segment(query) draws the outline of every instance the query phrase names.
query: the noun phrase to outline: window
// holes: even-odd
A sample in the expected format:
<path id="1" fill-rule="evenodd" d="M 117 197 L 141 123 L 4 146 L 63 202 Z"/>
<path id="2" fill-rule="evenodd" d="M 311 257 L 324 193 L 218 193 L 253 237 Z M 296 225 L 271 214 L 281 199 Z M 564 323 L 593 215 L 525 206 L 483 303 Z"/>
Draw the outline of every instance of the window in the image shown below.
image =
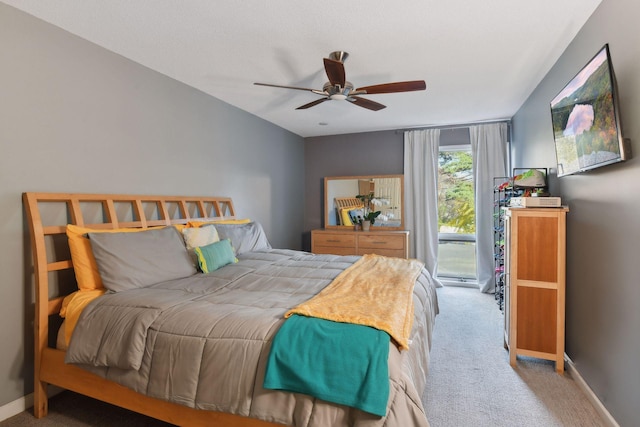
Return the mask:
<path id="1" fill-rule="evenodd" d="M 457 146 L 441 146 L 439 156 L 438 197 L 439 244 L 438 249 L 438 278 L 449 278 L 459 281 L 471 281 L 476 280 L 475 229 L 475 208 L 471 146 L 466 144 Z"/>

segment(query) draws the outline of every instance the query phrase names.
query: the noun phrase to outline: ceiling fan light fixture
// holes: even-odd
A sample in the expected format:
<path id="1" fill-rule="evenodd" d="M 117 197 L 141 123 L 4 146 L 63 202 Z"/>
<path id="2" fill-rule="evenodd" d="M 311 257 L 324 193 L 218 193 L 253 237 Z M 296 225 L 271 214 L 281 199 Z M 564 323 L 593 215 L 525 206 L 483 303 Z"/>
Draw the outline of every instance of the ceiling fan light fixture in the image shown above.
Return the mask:
<path id="1" fill-rule="evenodd" d="M 343 64 L 349 55 L 347 52 L 341 51 L 335 51 L 329 54 L 329 59 L 336 61 L 343 62 Z"/>
<path id="2" fill-rule="evenodd" d="M 426 83 L 422 80 L 386 83 L 355 88 L 351 82 L 347 81 L 344 66 L 344 62 L 348 56 L 348 53 L 343 51 L 335 51 L 330 54 L 328 58 L 324 58 L 324 68 L 329 81 L 324 84 L 322 90 L 263 83 L 253 83 L 257 85 L 308 91 L 321 96 L 323 98 L 308 103 L 296 108 L 296 110 L 305 110 L 330 100 L 342 101 L 346 100 L 355 105 L 373 111 L 378 111 L 385 108 L 384 105 L 368 99 L 360 97 L 359 95 L 395 93 L 417 91 L 426 89 Z"/>

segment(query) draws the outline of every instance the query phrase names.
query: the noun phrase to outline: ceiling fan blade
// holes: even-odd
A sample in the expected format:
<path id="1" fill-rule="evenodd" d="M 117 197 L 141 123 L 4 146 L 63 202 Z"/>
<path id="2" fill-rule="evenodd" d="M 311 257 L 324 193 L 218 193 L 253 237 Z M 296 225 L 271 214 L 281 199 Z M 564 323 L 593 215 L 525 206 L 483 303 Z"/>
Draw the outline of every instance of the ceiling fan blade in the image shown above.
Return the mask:
<path id="1" fill-rule="evenodd" d="M 304 109 L 308 109 L 309 108 L 319 104 L 325 101 L 329 100 L 329 98 L 322 98 L 317 100 L 301 106 L 296 108 L 296 110 Z"/>
<path id="2" fill-rule="evenodd" d="M 326 73 L 330 83 L 334 86 L 337 85 L 344 89 L 346 78 L 344 66 L 342 62 L 334 60 L 328 58 L 324 58 L 324 65 Z"/>
<path id="3" fill-rule="evenodd" d="M 315 89 L 306 88 L 289 86 L 263 83 L 257 83 L 257 82 L 253 84 L 263 86 L 281 88 L 298 90 L 309 91 L 316 93 L 318 91 Z M 322 93 L 322 91 L 319 92 Z"/>
<path id="4" fill-rule="evenodd" d="M 426 84 L 424 80 L 418 80 L 414 81 L 408 81 L 391 83 L 381 84 L 363 87 L 356 89 L 356 94 L 378 94 L 391 93 L 415 91 L 424 90 L 426 89 Z"/>
<path id="5" fill-rule="evenodd" d="M 378 103 L 374 101 L 356 96 L 351 96 L 347 99 L 351 102 L 356 105 L 370 110 L 378 111 L 387 107 L 382 104 Z"/>

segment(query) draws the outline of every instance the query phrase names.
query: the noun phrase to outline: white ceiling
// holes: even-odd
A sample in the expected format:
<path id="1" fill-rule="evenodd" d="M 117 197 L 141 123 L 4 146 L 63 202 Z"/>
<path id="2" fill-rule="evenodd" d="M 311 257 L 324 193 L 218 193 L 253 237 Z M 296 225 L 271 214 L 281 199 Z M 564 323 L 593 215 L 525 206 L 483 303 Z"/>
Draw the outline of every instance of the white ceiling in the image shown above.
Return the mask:
<path id="1" fill-rule="evenodd" d="M 516 112 L 561 54 L 602 0 L 412 0 L 391 2 L 387 0 L 328 0 L 322 2 L 307 0 L 246 0 L 240 1 L 190 0 L 0 0 L 143 65 L 191 86 L 304 137 L 426 126 L 468 123 L 509 118 Z M 306 110 L 294 109 L 320 97 L 310 92 L 255 86 L 253 81 L 318 89 L 327 81 L 322 59 L 338 49 L 351 54 L 345 63 L 347 79 L 357 87 L 406 80 L 426 80 L 427 91 L 363 96 L 386 105 L 386 109 L 375 112 L 341 101 L 325 102 Z"/>

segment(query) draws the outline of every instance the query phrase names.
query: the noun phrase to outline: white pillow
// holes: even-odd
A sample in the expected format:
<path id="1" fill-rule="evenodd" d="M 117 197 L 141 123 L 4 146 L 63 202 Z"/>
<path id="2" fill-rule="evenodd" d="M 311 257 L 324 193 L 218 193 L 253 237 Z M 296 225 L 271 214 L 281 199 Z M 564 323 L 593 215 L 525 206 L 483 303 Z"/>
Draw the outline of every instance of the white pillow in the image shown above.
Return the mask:
<path id="1" fill-rule="evenodd" d="M 220 240 L 217 229 L 212 225 L 209 225 L 196 228 L 184 228 L 182 231 L 185 244 L 188 250 L 192 250 L 196 248 L 208 245 L 219 241 Z"/>

